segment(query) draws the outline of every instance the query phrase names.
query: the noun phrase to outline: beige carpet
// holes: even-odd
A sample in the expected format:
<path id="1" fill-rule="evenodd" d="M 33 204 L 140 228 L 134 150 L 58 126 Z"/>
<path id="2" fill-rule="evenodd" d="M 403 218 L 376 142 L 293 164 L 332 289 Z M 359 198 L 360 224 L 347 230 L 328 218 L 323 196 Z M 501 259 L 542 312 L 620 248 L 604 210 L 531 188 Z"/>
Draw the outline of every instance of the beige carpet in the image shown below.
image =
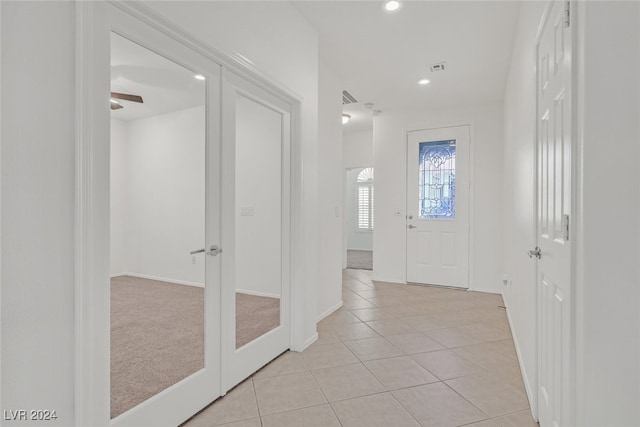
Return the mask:
<path id="1" fill-rule="evenodd" d="M 373 253 L 372 251 L 358 250 L 347 250 L 347 268 L 355 269 L 372 270 L 373 268 L 373 261 L 372 257 Z"/>
<path id="2" fill-rule="evenodd" d="M 119 415 L 204 367 L 204 290 L 200 288 L 126 276 L 111 279 L 111 418 Z M 279 299 L 237 294 L 236 303 L 237 320 L 236 329 L 237 348 L 279 325 Z"/>

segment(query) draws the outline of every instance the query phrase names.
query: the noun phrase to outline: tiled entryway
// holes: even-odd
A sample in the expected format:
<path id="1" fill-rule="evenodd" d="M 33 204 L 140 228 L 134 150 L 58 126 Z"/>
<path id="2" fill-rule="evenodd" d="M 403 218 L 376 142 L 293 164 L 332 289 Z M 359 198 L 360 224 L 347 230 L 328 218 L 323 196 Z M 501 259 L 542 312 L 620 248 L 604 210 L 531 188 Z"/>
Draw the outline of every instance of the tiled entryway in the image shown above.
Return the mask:
<path id="1" fill-rule="evenodd" d="M 414 427 L 427 426 L 524 427 L 537 426 L 531 416 L 502 300 L 498 295 L 426 286 L 401 285 L 371 281 L 371 271 L 346 270 L 343 275 L 343 307 L 318 324 L 319 340 L 302 353 L 285 353 L 186 423 L 187 427 L 225 426 L 230 427 Z"/>

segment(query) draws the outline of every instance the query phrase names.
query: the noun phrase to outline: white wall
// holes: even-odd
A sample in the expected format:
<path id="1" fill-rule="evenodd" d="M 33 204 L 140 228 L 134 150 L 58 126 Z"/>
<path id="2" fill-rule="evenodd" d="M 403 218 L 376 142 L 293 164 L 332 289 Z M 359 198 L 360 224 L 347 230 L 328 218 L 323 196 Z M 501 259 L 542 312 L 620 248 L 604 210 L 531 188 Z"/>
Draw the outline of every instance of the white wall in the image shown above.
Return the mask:
<path id="1" fill-rule="evenodd" d="M 639 187 L 640 129 L 637 121 L 640 116 L 640 4 L 636 2 L 615 2 L 586 2 L 579 5 L 578 22 L 583 24 L 584 37 L 581 49 L 582 73 L 577 74 L 585 106 L 580 115 L 582 132 L 578 157 L 582 162 L 582 185 L 578 200 L 581 217 L 577 266 L 576 302 L 578 327 L 576 340 L 577 352 L 577 426 L 640 426 L 640 302 L 640 202 Z"/>
<path id="2" fill-rule="evenodd" d="M 321 61 L 319 71 L 319 95 L 318 164 L 319 202 L 318 206 L 319 228 L 317 314 L 319 318 L 327 315 L 342 304 L 342 258 L 341 254 L 342 244 L 342 219 L 344 215 L 342 207 L 343 188 L 342 179 L 343 166 L 342 155 L 342 126 L 341 122 L 342 106 L 342 84 L 334 71 Z"/>
<path id="3" fill-rule="evenodd" d="M 373 165 L 373 130 L 366 130 L 368 131 L 348 132 L 343 132 L 343 146 L 344 166 L 345 168 L 368 167 Z"/>
<path id="4" fill-rule="evenodd" d="M 501 243 L 503 156 L 503 129 L 502 106 L 497 104 L 487 105 L 451 108 L 418 112 L 399 112 L 384 114 L 374 118 L 374 161 L 376 190 L 375 207 L 376 221 L 373 240 L 374 254 L 374 279 L 402 283 L 406 280 L 406 131 L 466 124 L 471 124 L 471 179 L 472 185 L 471 198 L 470 289 L 501 292 Z M 396 208 L 402 212 L 400 216 L 393 215 Z"/>
<path id="5" fill-rule="evenodd" d="M 205 107 L 198 107 L 126 122 L 112 119 L 111 206 L 111 275 L 127 274 L 167 281 L 202 286 L 204 282 L 204 254 L 192 256 L 188 252 L 204 247 L 205 213 Z"/>
<path id="6" fill-rule="evenodd" d="M 279 113 L 243 96 L 237 96 L 236 101 L 236 273 L 236 291 L 270 297 L 280 297 L 282 278 L 282 182 L 281 178 L 282 164 L 282 117 Z"/>
<path id="7" fill-rule="evenodd" d="M 347 215 L 346 219 L 347 239 L 347 249 L 364 250 L 373 250 L 373 230 L 358 230 L 358 198 L 357 194 L 358 188 L 357 177 L 364 168 L 353 168 L 346 171 L 346 209 Z"/>
<path id="8" fill-rule="evenodd" d="M 58 419 L 47 424 L 51 426 L 74 426 L 74 183 L 75 4 L 71 2 L 0 2 L 2 20 L 1 29 L 2 153 L 1 157 L 2 239 L 2 357 L 2 408 L 51 408 L 57 410 Z M 318 45 L 316 33 L 294 8 L 286 2 L 264 4 L 233 2 L 156 2 L 151 5 L 162 14 L 209 44 L 242 54 L 258 67 L 303 97 L 304 195 L 303 219 L 300 227 L 309 245 L 303 249 L 299 271 L 303 278 L 298 295 L 303 294 L 303 325 L 294 331 L 297 340 L 310 342 L 315 335 L 317 266 L 317 150 Z M 35 425 L 29 422 L 6 423 L 5 425 Z"/>
<path id="9" fill-rule="evenodd" d="M 112 276 L 130 272 L 128 258 L 128 225 L 129 220 L 128 171 L 129 166 L 128 157 L 128 123 L 111 117 L 110 154 L 110 227 L 110 272 Z"/>
<path id="10" fill-rule="evenodd" d="M 504 147 L 503 212 L 503 253 L 502 270 L 509 278 L 510 284 L 503 287 L 503 294 L 511 322 L 513 336 L 521 362 L 521 369 L 530 401 L 536 401 L 536 313 L 535 264 L 526 255 L 526 251 L 536 246 L 534 219 L 535 195 L 534 179 L 535 169 L 535 112 L 536 100 L 534 67 L 536 63 L 535 42 L 538 26 L 546 4 L 542 2 L 524 2 L 521 6 L 518 27 L 513 49 L 509 75 L 505 93 L 504 110 L 504 131 L 505 143 Z"/>
<path id="11" fill-rule="evenodd" d="M 74 2 L 1 2 L 1 99 L 2 107 L 1 150 L 2 266 L 1 349 L 1 381 L 2 409 L 56 409 L 58 420 L 45 422 L 50 426 L 70 426 L 74 424 L 74 169 Z M 3 421 L 4 426 L 37 426 L 41 421 Z"/>
<path id="12" fill-rule="evenodd" d="M 577 256 L 575 299 L 577 329 L 576 346 L 576 426 L 625 426 L 640 425 L 640 321 L 639 225 L 640 209 L 638 187 L 612 185 L 608 174 L 614 169 L 617 183 L 640 183 L 638 168 L 640 130 L 638 126 L 640 92 L 637 77 L 640 73 L 640 9 L 637 3 L 615 2 L 580 2 L 572 12 L 572 20 L 585 37 L 578 40 L 576 89 L 580 101 L 575 112 L 582 124 L 582 137 L 575 135 L 582 172 L 578 176 Z M 535 245 L 533 208 L 535 129 L 535 38 L 545 3 L 527 2 L 522 4 L 505 97 L 505 143 L 503 269 L 512 283 L 503 289 L 528 393 L 534 398 L 536 381 L 535 266 L 523 253 Z M 602 202 L 602 194 L 617 202 L 614 210 Z M 603 156 L 603 150 L 614 149 L 615 156 Z M 610 65 L 615 63 L 615 79 L 610 72 Z M 602 141 L 616 141 L 608 145 Z"/>
<path id="13" fill-rule="evenodd" d="M 317 291 L 317 271 L 331 266 L 319 266 L 318 261 L 318 76 L 318 38 L 316 32 L 292 5 L 286 2 L 191 2 L 167 1 L 163 2 L 145 2 L 145 4 L 167 19 L 186 29 L 191 34 L 214 47 L 239 54 L 250 61 L 260 70 L 302 96 L 302 106 L 303 184 L 304 190 L 302 219 L 298 228 L 303 232 L 303 240 L 308 243 L 295 255 L 300 262 L 296 269 L 302 280 L 296 285 L 302 287 L 294 291 L 294 298 L 301 294 L 303 302 L 293 314 L 293 318 L 301 317 L 304 321 L 293 324 L 293 336 L 299 341 L 309 344 L 316 338 Z"/>

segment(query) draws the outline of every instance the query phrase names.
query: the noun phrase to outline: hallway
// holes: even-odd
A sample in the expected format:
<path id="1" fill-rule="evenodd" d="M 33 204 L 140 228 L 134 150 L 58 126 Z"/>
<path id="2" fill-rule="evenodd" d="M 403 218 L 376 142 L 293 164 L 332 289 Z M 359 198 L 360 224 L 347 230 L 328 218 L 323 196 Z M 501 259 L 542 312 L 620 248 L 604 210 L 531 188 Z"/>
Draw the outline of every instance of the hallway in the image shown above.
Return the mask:
<path id="1" fill-rule="evenodd" d="M 499 295 L 426 286 L 400 285 L 370 281 L 371 272 L 360 270 L 344 270 L 343 275 L 343 307 L 318 324 L 319 340 L 302 353 L 286 352 L 186 423 L 185 427 L 231 426 L 236 427 L 282 427 L 293 426 L 316 427 L 463 426 L 490 427 L 504 426 L 519 427 L 537 426 L 531 416 L 502 300 Z"/>

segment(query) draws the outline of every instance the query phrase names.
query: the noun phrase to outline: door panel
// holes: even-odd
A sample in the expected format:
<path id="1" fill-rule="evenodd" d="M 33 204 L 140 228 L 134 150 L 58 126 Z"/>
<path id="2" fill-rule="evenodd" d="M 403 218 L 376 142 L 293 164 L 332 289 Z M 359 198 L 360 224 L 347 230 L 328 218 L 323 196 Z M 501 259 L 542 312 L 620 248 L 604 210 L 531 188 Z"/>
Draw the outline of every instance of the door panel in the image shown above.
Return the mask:
<path id="1" fill-rule="evenodd" d="M 209 247 L 220 243 L 221 231 L 221 197 L 220 193 L 221 181 L 219 173 L 221 163 L 220 124 L 220 111 L 221 95 L 220 86 L 221 66 L 211 61 L 121 9 L 117 5 L 109 4 L 107 21 L 111 31 L 183 67 L 190 77 L 185 83 L 200 85 L 205 93 L 204 119 L 199 122 L 205 127 L 197 132 L 203 138 L 201 152 L 196 157 L 200 164 L 191 171 L 198 182 L 188 182 L 184 188 L 178 186 L 179 182 L 188 179 L 185 174 L 157 185 L 171 191 L 200 193 L 194 222 L 202 223 L 196 234 L 196 241 L 179 251 L 180 262 L 186 261 L 184 268 L 204 266 L 204 274 L 200 271 L 204 284 L 204 300 L 202 309 L 204 313 L 204 358 L 203 367 L 111 420 L 111 426 L 174 426 L 180 424 L 221 395 L 220 388 L 220 289 L 221 257 L 199 252 L 194 265 L 189 251 Z M 172 145 L 168 144 L 166 152 L 160 153 L 160 147 L 150 152 L 150 156 L 161 156 L 174 162 L 185 162 L 184 152 L 179 144 Z M 139 228 L 146 230 L 150 224 L 165 216 L 180 218 L 180 210 L 166 210 L 154 216 L 147 215 L 141 219 L 148 221 Z M 165 70 L 141 81 L 141 85 L 157 85 L 167 77 L 175 77 L 175 73 Z M 154 250 L 175 250 L 174 245 L 168 243 L 169 230 Z M 128 66 L 130 71 L 140 78 L 142 70 L 127 63 L 116 64 L 116 71 Z M 156 157 L 149 157 L 146 164 L 156 169 L 160 163 Z M 176 224 L 164 224 L 179 229 L 188 225 L 179 220 Z M 144 191 L 141 196 L 158 201 L 156 196 Z M 207 80 L 195 82 L 194 74 L 201 74 Z M 143 101 L 150 106 L 155 100 L 150 97 Z M 121 111 L 133 110 L 133 106 L 125 105 Z M 168 167 L 159 173 L 171 176 Z M 167 135 L 157 135 L 157 142 Z M 153 261 L 148 252 L 145 259 Z M 168 267 L 160 261 L 162 268 Z M 180 97 L 179 89 L 175 96 Z M 190 247 L 196 243 L 198 247 Z"/>
<path id="2" fill-rule="evenodd" d="M 572 332 L 571 287 L 571 243 L 568 232 L 571 203 L 571 32 L 564 22 L 564 2 L 556 1 L 550 4 L 538 44 L 538 66 L 537 195 L 537 244 L 541 254 L 537 262 L 538 370 L 538 415 L 541 426 L 556 426 L 571 425 L 570 406 L 571 373 L 570 369 Z"/>
<path id="3" fill-rule="evenodd" d="M 407 169 L 407 281 L 411 282 L 468 288 L 469 210 L 469 126 L 458 127 L 408 132 Z"/>
<path id="4" fill-rule="evenodd" d="M 224 162 L 222 167 L 223 185 L 223 241 L 222 328 L 222 382 L 225 392 L 289 348 L 290 339 L 289 308 L 290 254 L 290 105 L 272 94 L 230 72 L 225 70 L 223 81 L 223 142 Z"/>

